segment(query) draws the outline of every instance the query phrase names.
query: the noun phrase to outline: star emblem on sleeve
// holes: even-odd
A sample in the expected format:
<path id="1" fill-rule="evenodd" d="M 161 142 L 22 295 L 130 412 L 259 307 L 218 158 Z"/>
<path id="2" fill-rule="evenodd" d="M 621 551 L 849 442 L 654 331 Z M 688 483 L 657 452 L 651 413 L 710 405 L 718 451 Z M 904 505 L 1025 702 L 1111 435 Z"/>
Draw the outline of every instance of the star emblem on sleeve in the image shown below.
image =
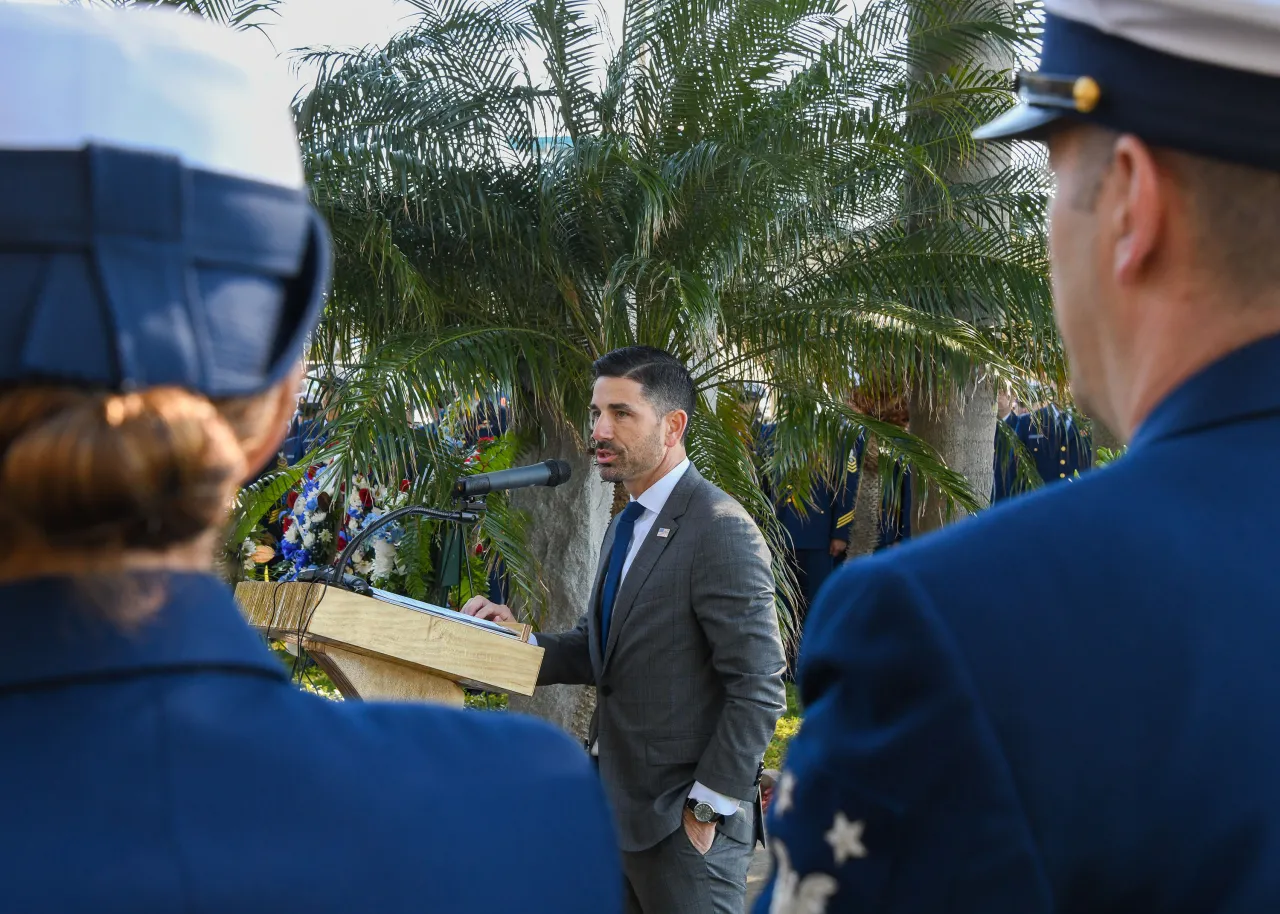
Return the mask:
<path id="1" fill-rule="evenodd" d="M 781 775 L 777 787 L 776 811 L 779 817 L 792 808 L 794 801 L 795 777 L 788 771 L 784 771 Z"/>
<path id="2" fill-rule="evenodd" d="M 832 849 L 836 864 L 841 865 L 850 859 L 867 857 L 867 851 L 862 840 L 864 822 L 860 820 L 850 821 L 843 812 L 836 812 L 832 828 L 825 833 L 824 838 L 826 842 Z"/>
<path id="3" fill-rule="evenodd" d="M 769 914 L 825 914 L 828 902 L 838 889 L 838 881 L 827 873 L 811 873 L 801 877 L 792 867 L 787 848 L 779 839 L 773 838 L 770 842 L 776 861 L 775 879 Z"/>

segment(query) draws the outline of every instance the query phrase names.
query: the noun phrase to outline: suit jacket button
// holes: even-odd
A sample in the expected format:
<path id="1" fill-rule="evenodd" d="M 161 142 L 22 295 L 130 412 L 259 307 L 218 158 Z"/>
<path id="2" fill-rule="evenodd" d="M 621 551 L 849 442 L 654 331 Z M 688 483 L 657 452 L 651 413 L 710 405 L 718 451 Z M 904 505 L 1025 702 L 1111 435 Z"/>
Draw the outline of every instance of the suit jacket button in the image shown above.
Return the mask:
<path id="1" fill-rule="evenodd" d="M 600 693 L 605 697 L 610 697 L 613 691 L 612 687 L 608 685 L 600 686 Z"/>

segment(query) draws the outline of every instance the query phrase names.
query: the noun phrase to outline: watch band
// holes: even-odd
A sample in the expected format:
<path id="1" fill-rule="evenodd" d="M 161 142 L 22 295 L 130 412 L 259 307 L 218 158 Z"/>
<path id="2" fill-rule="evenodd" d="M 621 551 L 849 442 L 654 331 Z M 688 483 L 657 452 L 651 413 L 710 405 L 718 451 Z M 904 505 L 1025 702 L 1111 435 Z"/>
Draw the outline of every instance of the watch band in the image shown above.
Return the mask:
<path id="1" fill-rule="evenodd" d="M 705 824 L 718 823 L 724 819 L 723 815 L 715 811 L 713 807 L 709 804 L 695 799 L 691 797 L 687 799 L 686 804 L 687 809 L 693 812 L 695 820 Z M 712 813 L 708 819 L 705 811 L 699 816 L 699 807 Z"/>

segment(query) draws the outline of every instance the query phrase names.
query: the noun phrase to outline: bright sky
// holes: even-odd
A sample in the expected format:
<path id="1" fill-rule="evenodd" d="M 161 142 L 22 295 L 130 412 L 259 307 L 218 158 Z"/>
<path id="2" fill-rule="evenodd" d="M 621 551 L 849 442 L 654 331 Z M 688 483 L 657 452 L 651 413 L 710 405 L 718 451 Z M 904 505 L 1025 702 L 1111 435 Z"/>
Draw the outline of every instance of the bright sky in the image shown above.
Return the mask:
<path id="1" fill-rule="evenodd" d="M 401 0 L 284 0 L 278 8 L 279 16 L 263 16 L 264 39 L 280 54 L 291 59 L 294 49 L 330 46 L 343 48 L 382 44 L 413 21 L 416 12 L 412 5 Z M 619 36 L 625 0 L 598 0 L 600 16 L 609 27 L 615 46 Z M 313 72 L 301 71 L 298 75 L 298 88 L 306 87 L 314 78 Z M 529 60 L 530 69 L 535 81 L 543 74 L 539 60 Z M 85 0 L 18 0 L 24 2 L 56 4 L 66 2 L 85 2 Z"/>
<path id="2" fill-rule="evenodd" d="M 280 15 L 270 20 L 266 30 L 269 39 L 278 52 L 286 54 L 294 48 L 330 45 L 340 47 L 361 46 L 384 43 L 414 18 L 415 11 L 412 5 L 401 0 L 284 0 L 279 9 Z M 608 28 L 610 47 L 615 47 L 620 40 L 623 12 L 626 0 L 597 0 L 598 17 Z M 532 59 L 527 62 L 536 83 L 543 74 L 542 61 Z M 844 10 L 864 8 L 869 0 L 845 0 L 840 5 Z M 299 88 L 308 85 L 314 77 L 311 73 L 299 72 Z M 601 46 L 602 59 L 606 47 Z"/>
<path id="3" fill-rule="evenodd" d="M 412 5 L 398 0 L 284 0 L 279 9 L 280 16 L 267 18 L 265 29 L 267 37 L 279 53 L 288 55 L 293 49 L 328 45 L 342 47 L 382 44 L 412 21 L 416 11 Z M 624 0 L 601 0 L 601 14 L 612 30 L 620 28 Z M 310 72 L 299 72 L 299 87 L 306 85 L 314 78 Z M 530 60 L 529 64 L 536 80 L 541 70 L 537 61 Z"/>
<path id="4" fill-rule="evenodd" d="M 279 53 L 292 60 L 294 49 L 313 47 L 357 47 L 382 44 L 412 21 L 416 11 L 412 5 L 401 0 L 284 0 L 278 8 L 279 16 L 263 17 L 265 40 Z M 620 37 L 623 12 L 626 0 L 597 0 L 598 17 L 608 28 L 610 47 L 616 47 Z M 531 59 L 527 62 L 536 83 L 543 74 L 541 60 Z M 298 73 L 298 88 L 305 88 L 314 78 L 313 72 L 301 69 Z M 840 5 L 846 9 L 864 7 L 869 0 L 846 0 Z M 74 2 L 78 0 L 22 0 L 22 2 L 49 3 Z M 601 46 L 602 61 L 606 47 Z"/>

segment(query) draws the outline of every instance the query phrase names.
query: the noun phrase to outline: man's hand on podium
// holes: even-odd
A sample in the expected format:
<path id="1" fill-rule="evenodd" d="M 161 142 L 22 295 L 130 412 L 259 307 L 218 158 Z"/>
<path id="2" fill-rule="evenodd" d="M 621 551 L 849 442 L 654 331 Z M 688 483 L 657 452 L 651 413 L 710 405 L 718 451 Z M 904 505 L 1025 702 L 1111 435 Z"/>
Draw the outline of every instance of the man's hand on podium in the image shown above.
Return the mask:
<path id="1" fill-rule="evenodd" d="M 494 603 L 485 597 L 481 596 L 475 596 L 462 606 L 461 613 L 481 619 L 499 622 L 515 623 L 516 619 L 508 606 L 501 604 Z"/>

